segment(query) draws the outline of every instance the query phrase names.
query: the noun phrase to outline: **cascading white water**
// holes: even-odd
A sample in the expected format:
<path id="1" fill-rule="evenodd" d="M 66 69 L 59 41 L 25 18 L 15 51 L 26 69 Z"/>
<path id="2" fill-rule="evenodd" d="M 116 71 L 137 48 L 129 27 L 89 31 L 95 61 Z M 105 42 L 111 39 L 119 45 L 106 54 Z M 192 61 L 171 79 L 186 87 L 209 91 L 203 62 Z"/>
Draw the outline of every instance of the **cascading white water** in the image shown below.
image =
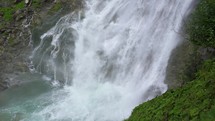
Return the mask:
<path id="1" fill-rule="evenodd" d="M 47 32 L 42 35 L 40 44 L 35 48 L 31 57 L 35 66 L 35 70 L 44 74 L 56 83 L 60 84 L 64 83 L 64 88 L 55 92 L 51 97 L 53 103 L 36 112 L 28 118 L 32 120 L 59 121 L 121 121 L 129 116 L 133 108 L 139 104 L 165 92 L 167 90 L 167 86 L 164 82 L 167 64 L 172 51 L 180 41 L 180 36 L 174 31 L 179 31 L 184 17 L 189 13 L 190 7 L 194 0 L 86 0 L 86 7 L 83 12 L 73 13 L 61 18 L 55 26 Z"/>

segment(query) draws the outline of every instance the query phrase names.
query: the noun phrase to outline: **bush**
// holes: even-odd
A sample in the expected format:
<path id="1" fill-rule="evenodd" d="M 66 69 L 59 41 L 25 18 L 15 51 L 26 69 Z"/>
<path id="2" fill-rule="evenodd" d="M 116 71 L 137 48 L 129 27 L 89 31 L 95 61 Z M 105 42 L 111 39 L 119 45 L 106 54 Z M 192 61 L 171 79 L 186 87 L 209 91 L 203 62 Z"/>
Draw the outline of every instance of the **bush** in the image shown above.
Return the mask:
<path id="1" fill-rule="evenodd" d="M 196 9 L 191 16 L 191 18 L 188 23 L 187 28 L 187 32 L 189 36 L 189 40 L 190 40 L 196 44 L 202 46 L 207 47 L 211 47 L 215 48 L 215 0 L 200 0 L 200 2 L 197 7 Z"/>

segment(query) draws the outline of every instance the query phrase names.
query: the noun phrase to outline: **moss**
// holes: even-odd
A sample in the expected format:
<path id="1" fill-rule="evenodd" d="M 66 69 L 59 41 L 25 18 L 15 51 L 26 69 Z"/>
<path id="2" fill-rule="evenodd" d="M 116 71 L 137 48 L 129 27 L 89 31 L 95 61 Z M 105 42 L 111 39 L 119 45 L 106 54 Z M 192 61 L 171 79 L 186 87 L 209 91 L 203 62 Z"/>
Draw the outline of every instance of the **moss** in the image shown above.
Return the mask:
<path id="1" fill-rule="evenodd" d="M 26 6 L 25 5 L 24 1 L 23 1 L 19 3 L 18 4 L 7 7 L 4 7 L 0 8 L 0 12 L 4 13 L 3 14 L 3 19 L 8 22 L 12 20 L 13 16 L 13 13 L 17 10 L 22 9 Z"/>
<path id="2" fill-rule="evenodd" d="M 7 7 L 5 8 L 0 8 L 0 11 L 3 12 L 3 17 L 5 21 L 9 21 L 12 20 L 12 13 L 13 13 L 12 9 L 11 9 Z"/>
<path id="3" fill-rule="evenodd" d="M 21 2 L 17 4 L 14 6 L 14 10 L 22 9 L 25 8 L 25 3 L 23 2 L 25 1 Z"/>
<path id="4" fill-rule="evenodd" d="M 42 3 L 42 0 L 33 0 L 32 3 L 32 7 L 35 9 L 40 8 Z"/>
<path id="5" fill-rule="evenodd" d="M 64 5 L 60 2 L 56 2 L 58 3 L 55 3 L 49 11 L 49 13 L 56 12 L 60 10 L 63 6 Z"/>
<path id="6" fill-rule="evenodd" d="M 14 38 L 10 37 L 8 40 L 8 44 L 11 46 L 13 46 L 15 43 Z"/>

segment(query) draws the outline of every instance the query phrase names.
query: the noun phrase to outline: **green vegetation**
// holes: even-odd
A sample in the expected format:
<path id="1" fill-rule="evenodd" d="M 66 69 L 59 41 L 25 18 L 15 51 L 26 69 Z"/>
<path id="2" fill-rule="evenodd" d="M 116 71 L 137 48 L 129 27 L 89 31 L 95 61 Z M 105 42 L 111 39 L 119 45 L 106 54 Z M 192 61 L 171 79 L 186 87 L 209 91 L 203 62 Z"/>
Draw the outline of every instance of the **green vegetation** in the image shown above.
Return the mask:
<path id="1" fill-rule="evenodd" d="M 59 2 L 54 5 L 53 6 L 50 11 L 55 12 L 61 9 L 63 6 L 61 2 Z"/>
<path id="2" fill-rule="evenodd" d="M 209 59 L 204 61 L 203 63 L 194 75 L 194 79 L 191 81 L 186 81 L 184 85 L 177 89 L 168 91 L 164 94 L 152 100 L 142 104 L 135 108 L 130 118 L 125 121 L 214 121 L 215 119 L 215 63 L 214 50 L 212 49 L 211 51 L 206 53 L 209 55 Z M 190 20 L 188 20 L 187 32 L 189 36 L 189 40 L 200 48 L 215 48 L 215 0 L 200 0 L 200 2 L 195 10 L 192 14 Z M 200 55 L 198 59 L 193 61 L 195 64 L 197 60 L 201 60 Z M 196 53 L 198 54 L 199 50 L 197 48 Z"/>
<path id="3" fill-rule="evenodd" d="M 56 3 L 52 6 L 51 7 L 48 11 L 48 14 L 51 15 L 55 13 L 61 9 L 63 8 L 63 3 L 62 2 L 58 2 Z"/>
<path id="4" fill-rule="evenodd" d="M 23 9 L 25 7 L 25 3 L 23 2 L 21 2 L 19 3 L 14 6 L 14 10 Z"/>
<path id="5" fill-rule="evenodd" d="M 60 1 L 61 2 L 57 2 L 53 4 L 48 12 L 50 13 L 55 12 L 61 9 L 63 6 L 62 2 Z M 43 6 L 44 2 L 43 0 L 33 0 L 32 3 L 32 7 L 35 9 L 39 9 Z"/>
<path id="6" fill-rule="evenodd" d="M 0 8 L 0 12 L 4 13 L 3 14 L 3 17 L 5 21 L 11 21 L 13 17 L 13 13 L 17 10 L 22 9 L 26 6 L 25 5 L 24 1 L 21 2 L 15 5 L 8 7 L 4 7 Z"/>
<path id="7" fill-rule="evenodd" d="M 0 11 L 3 12 L 3 17 L 5 21 L 10 21 L 12 18 L 12 10 L 11 9 L 6 7 L 7 8 L 1 8 Z"/>
<path id="8" fill-rule="evenodd" d="M 200 45 L 206 47 L 215 47 L 215 1 L 213 0 L 201 0 L 195 11 L 192 15 L 191 18 L 188 23 L 187 32 L 190 37 L 189 36 L 189 40 L 193 42 L 198 45 Z"/>
<path id="9" fill-rule="evenodd" d="M 190 121 L 192 120 L 197 121 L 195 120 L 202 121 L 212 121 L 212 119 L 215 119 L 215 64 L 215 60 L 209 60 L 204 63 L 202 68 L 196 73 L 196 78 L 194 81 L 190 82 L 183 87 L 175 90 L 170 90 L 166 93 L 163 95 L 143 104 L 137 107 L 133 112 L 131 117 L 127 120 L 125 121 L 167 121 L 165 120 L 172 121 Z"/>

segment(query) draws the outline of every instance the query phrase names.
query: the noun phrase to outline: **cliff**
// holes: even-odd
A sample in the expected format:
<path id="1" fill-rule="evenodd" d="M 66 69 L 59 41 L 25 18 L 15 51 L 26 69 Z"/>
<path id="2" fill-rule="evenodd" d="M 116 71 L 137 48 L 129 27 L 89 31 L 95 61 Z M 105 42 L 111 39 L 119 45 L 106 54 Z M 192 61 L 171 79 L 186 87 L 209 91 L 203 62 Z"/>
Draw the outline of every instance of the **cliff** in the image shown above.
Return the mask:
<path id="1" fill-rule="evenodd" d="M 20 73 L 24 73 L 29 72 L 29 66 L 31 66 L 27 56 L 32 48 L 31 33 L 35 28 L 43 24 L 48 18 L 60 13 L 61 17 L 62 16 L 74 10 L 81 8 L 82 4 L 80 0 L 26 0 L 17 0 L 11 1 L 0 0 L 0 61 L 0 91 L 4 90 L 10 87 L 18 85 L 23 82 L 16 79 L 16 76 L 20 74 Z"/>

